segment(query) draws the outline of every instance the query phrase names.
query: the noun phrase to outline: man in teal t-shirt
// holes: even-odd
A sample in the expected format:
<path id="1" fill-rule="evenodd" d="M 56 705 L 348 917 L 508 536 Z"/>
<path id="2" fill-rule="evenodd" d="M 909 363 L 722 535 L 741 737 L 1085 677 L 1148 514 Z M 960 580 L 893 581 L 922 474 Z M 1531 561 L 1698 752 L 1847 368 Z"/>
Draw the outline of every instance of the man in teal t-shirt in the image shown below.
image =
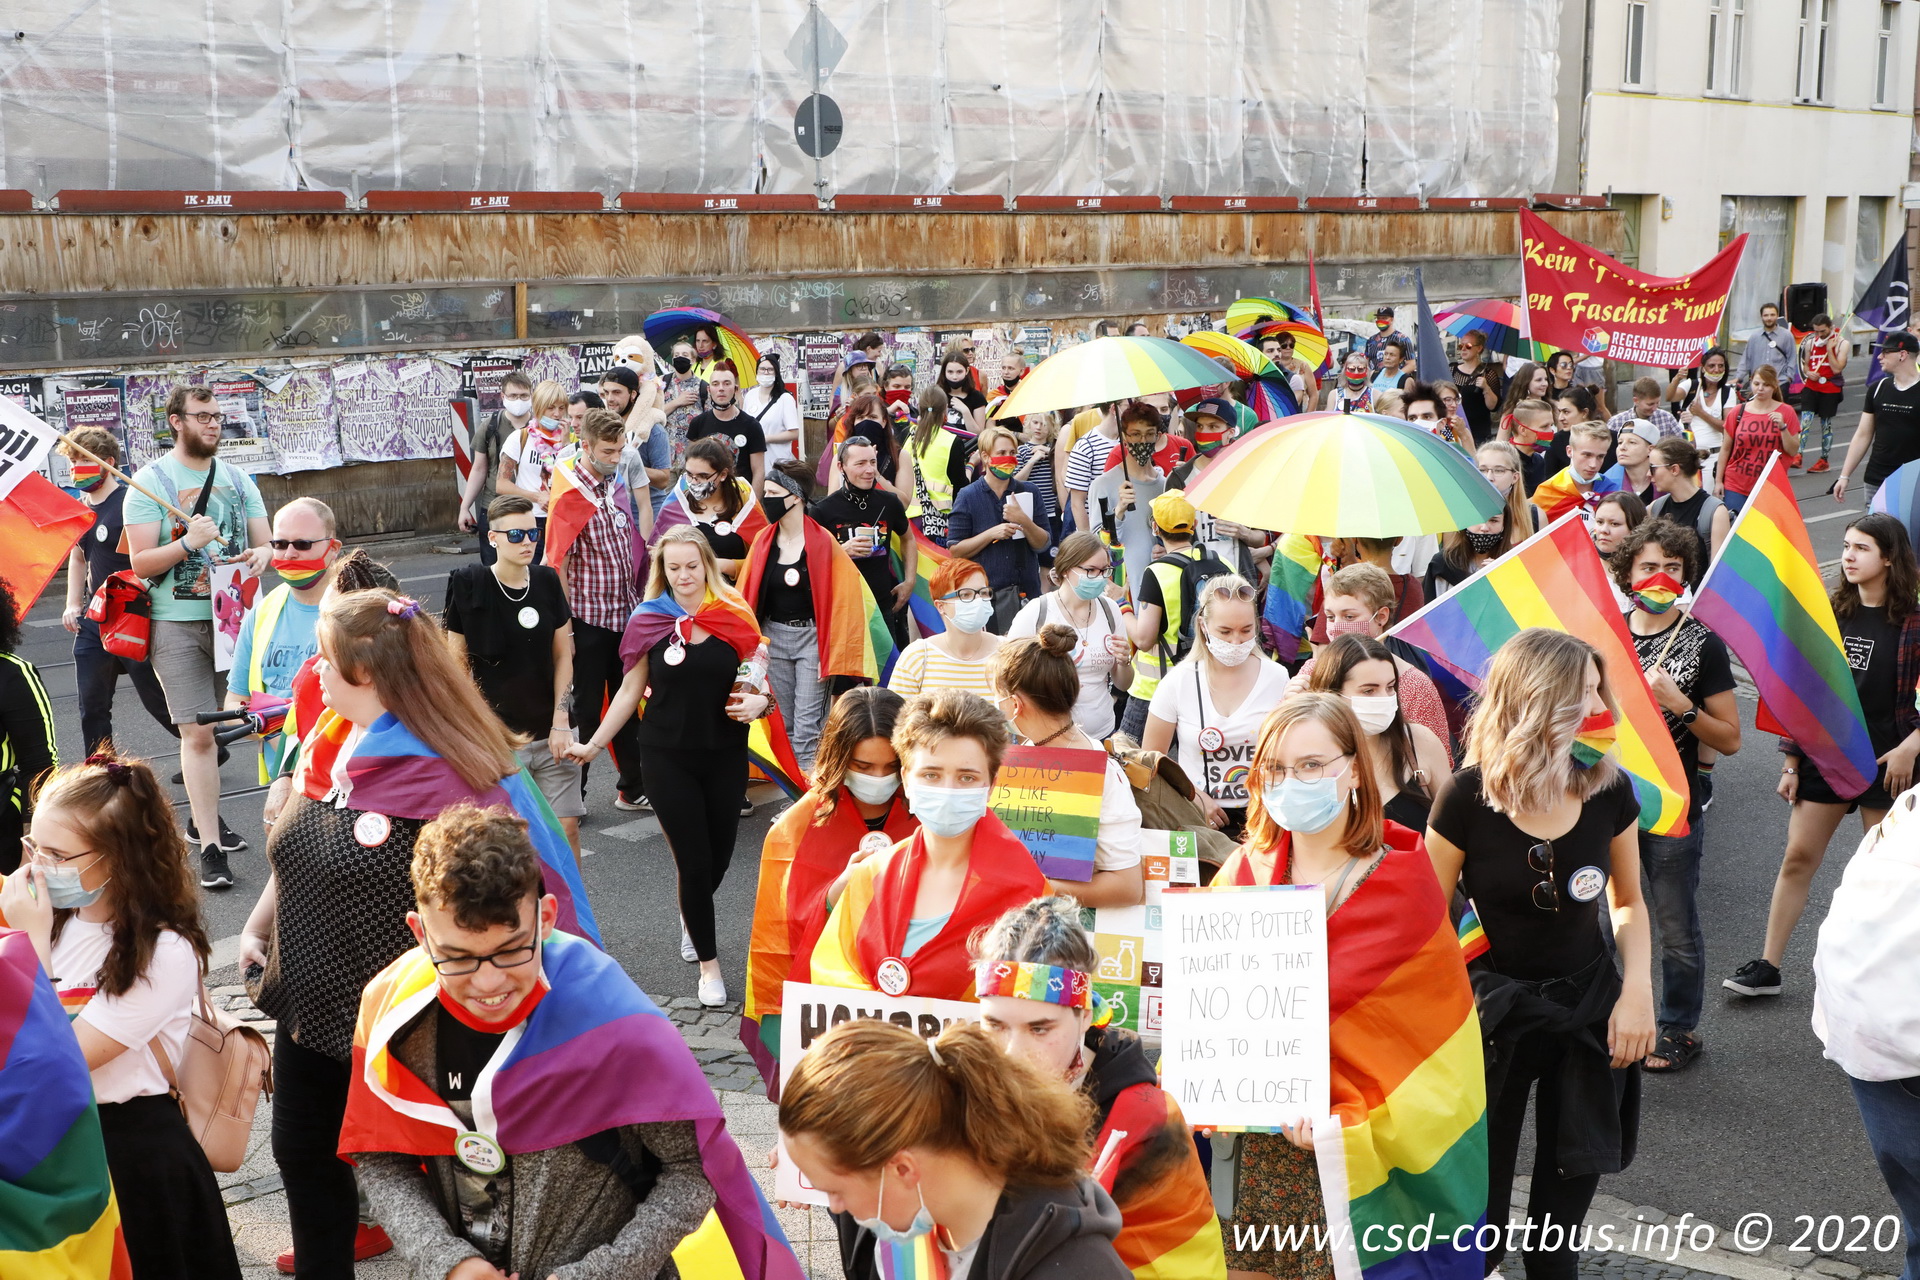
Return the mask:
<path id="1" fill-rule="evenodd" d="M 318 499 L 301 496 L 280 507 L 273 518 L 272 563 L 283 584 L 264 594 L 242 622 L 227 683 L 226 706 L 239 708 L 249 694 L 264 693 L 290 700 L 294 676 L 317 651 L 316 631 L 321 602 L 330 580 L 329 570 L 340 548 L 333 509 Z M 279 733 L 262 741 L 261 783 L 270 783 L 278 774 L 292 743 Z"/>
<path id="2" fill-rule="evenodd" d="M 201 885 L 215 890 L 232 887 L 226 854 L 245 847 L 219 820 L 220 775 L 213 726 L 196 724 L 198 714 L 221 710 L 224 681 L 214 667 L 211 566 L 242 559 L 257 576 L 269 567 L 268 524 L 264 504 L 250 476 L 217 460 L 223 417 L 210 391 L 178 385 L 167 400 L 166 416 L 174 441 L 171 451 L 139 470 L 123 509 L 124 533 L 133 569 L 151 582 L 152 615 L 150 659 L 167 701 L 169 714 L 181 733 L 182 771 L 192 813 L 188 840 L 201 846 Z M 163 499 L 187 518 L 170 513 L 157 499 Z"/>

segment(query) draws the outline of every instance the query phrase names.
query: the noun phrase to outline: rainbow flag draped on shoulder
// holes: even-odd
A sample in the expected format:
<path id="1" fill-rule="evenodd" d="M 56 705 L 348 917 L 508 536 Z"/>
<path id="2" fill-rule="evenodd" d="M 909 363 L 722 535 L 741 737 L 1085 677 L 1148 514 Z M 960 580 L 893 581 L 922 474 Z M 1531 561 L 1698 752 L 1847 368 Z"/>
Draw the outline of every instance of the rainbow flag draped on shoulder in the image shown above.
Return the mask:
<path id="1" fill-rule="evenodd" d="M 717 1197 L 705 1225 L 684 1240 L 673 1254 L 683 1276 L 740 1276 L 747 1280 L 800 1280 L 801 1268 L 725 1125 L 722 1107 L 676 1028 L 610 957 L 580 939 L 557 930 L 545 940 L 541 959 L 544 990 L 530 1013 L 509 1031 L 473 1088 L 475 1124 L 509 1156 L 564 1146 L 614 1127 L 689 1120 L 696 1126 L 704 1171 Z M 349 1092 L 339 1148 L 343 1158 L 365 1152 L 395 1152 L 424 1157 L 452 1157 L 456 1135 L 468 1128 L 433 1090 L 406 1067 L 394 1051 L 394 1039 L 438 1000 L 438 975 L 418 947 L 396 960 L 364 989 L 355 1033 Z"/>
<path id="2" fill-rule="evenodd" d="M 722 531 L 716 525 L 716 532 L 738 532 L 749 544 L 769 523 L 748 480 L 736 478 L 734 482 L 740 495 L 741 505 L 729 529 Z M 654 520 L 653 542 L 657 542 L 660 535 L 675 527 L 696 523 L 685 489 L 685 480 L 683 476 L 674 485 Z"/>
<path id="3" fill-rule="evenodd" d="M 634 496 L 618 474 L 597 481 L 583 470 L 587 461 L 581 453 L 576 452 L 557 461 L 551 477 L 543 564 L 565 560 L 582 531 L 606 502 L 616 502 L 625 511 L 630 533 L 635 576 L 643 583 L 647 564 L 645 539 L 641 531 Z"/>
<path id="4" fill-rule="evenodd" d="M 131 1280 L 131 1267 L 125 1249 L 88 1068 L 64 1010 L 26 932 L 0 927 L 0 1275 L 10 1280 Z"/>
<path id="5" fill-rule="evenodd" d="M 1773 454 L 1696 592 L 1691 613 L 1723 639 L 1752 677 L 1765 709 L 1840 796 L 1856 796 L 1872 785 L 1879 768 L 1836 619 L 1781 454 Z"/>
<path id="6" fill-rule="evenodd" d="M 820 678 L 842 676 L 874 683 L 883 683 L 897 655 L 887 623 L 863 575 L 829 532 L 809 517 L 803 517 L 806 561 L 818 641 Z M 749 602 L 757 601 L 777 537 L 777 529 L 769 524 L 753 541 L 740 576 L 740 594 Z"/>
<path id="7" fill-rule="evenodd" d="M 1601 496 L 1621 490 L 1620 479 L 1611 472 L 1604 472 L 1584 491 L 1574 479 L 1572 469 L 1568 467 L 1544 481 L 1535 489 L 1529 501 L 1544 512 L 1550 521 L 1572 512 L 1590 511 Z"/>
<path id="8" fill-rule="evenodd" d="M 1646 683 L 1623 615 L 1615 606 L 1606 570 L 1578 512 L 1570 512 L 1388 632 L 1424 651 L 1476 690 L 1496 650 L 1521 629 L 1541 627 L 1568 633 L 1591 643 L 1601 653 L 1620 712 L 1617 760 L 1630 777 L 1641 808 L 1640 828 L 1659 835 L 1684 835 L 1690 787 L 1663 716 Z"/>
<path id="9" fill-rule="evenodd" d="M 931 579 L 943 563 L 951 557 L 951 553 L 923 532 L 918 518 L 909 520 L 909 529 L 906 537 L 912 539 L 916 552 L 916 569 L 909 609 L 922 637 L 944 632 L 946 626 L 934 603 L 931 592 Z M 904 549 L 902 536 L 894 535 L 891 554 L 896 577 L 904 578 Z"/>

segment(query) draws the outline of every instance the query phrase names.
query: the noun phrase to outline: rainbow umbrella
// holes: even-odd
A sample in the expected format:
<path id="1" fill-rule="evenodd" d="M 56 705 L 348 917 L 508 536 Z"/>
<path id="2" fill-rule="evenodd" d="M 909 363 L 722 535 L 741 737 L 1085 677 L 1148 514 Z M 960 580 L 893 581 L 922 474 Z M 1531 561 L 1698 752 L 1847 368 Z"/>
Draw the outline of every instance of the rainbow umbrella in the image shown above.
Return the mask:
<path id="1" fill-rule="evenodd" d="M 1381 538 L 1453 531 L 1481 523 L 1504 510 L 1504 497 L 1477 471 L 1474 461 L 1459 449 L 1406 422 L 1373 414 L 1307 413 L 1261 426 L 1219 452 L 1186 494 L 1197 507 L 1217 517 L 1259 529 L 1316 536 Z"/>
<path id="2" fill-rule="evenodd" d="M 1323 375 L 1330 367 L 1330 345 L 1324 333 L 1311 323 L 1291 320 L 1278 320 L 1255 326 L 1243 333 L 1243 339 L 1250 344 L 1259 345 L 1269 336 L 1283 334 L 1291 336 L 1294 340 L 1295 356 Z"/>
<path id="3" fill-rule="evenodd" d="M 1523 336 L 1524 317 L 1517 303 L 1501 299 L 1475 299 L 1435 314 L 1435 322 L 1444 331 L 1456 337 L 1472 331 L 1484 335 L 1489 353 L 1543 362 L 1553 349 Z"/>
<path id="4" fill-rule="evenodd" d="M 1219 384 L 1230 375 L 1212 357 L 1194 348 L 1165 338 L 1113 336 L 1095 339 L 1060 351 L 1033 368 L 994 413 L 997 419 Z"/>
<path id="5" fill-rule="evenodd" d="M 761 357 L 757 348 L 744 332 L 722 313 L 704 308 L 681 307 L 664 309 L 651 314 L 643 321 L 642 334 L 661 356 L 665 356 L 672 341 L 684 337 L 690 337 L 693 330 L 702 324 L 712 326 L 718 334 L 722 355 L 734 364 L 741 383 L 751 386 Z"/>
<path id="6" fill-rule="evenodd" d="M 1248 406 L 1256 416 L 1255 422 L 1269 422 L 1297 415 L 1301 410 L 1290 383 L 1283 377 L 1250 379 L 1245 383 Z"/>
<path id="7" fill-rule="evenodd" d="M 1281 300 L 1267 297 L 1243 297 L 1230 304 L 1225 313 L 1223 322 L 1227 332 L 1244 337 L 1246 331 L 1271 320 L 1289 320 L 1318 328 L 1311 313 L 1306 309 Z"/>
<path id="8" fill-rule="evenodd" d="M 1920 462 L 1909 462 L 1899 467 L 1887 477 L 1869 504 L 1870 511 L 1888 514 L 1903 522 L 1917 550 L 1920 554 Z"/>
<path id="9" fill-rule="evenodd" d="M 1179 339 L 1183 343 L 1229 364 L 1240 379 L 1250 378 L 1284 376 L 1283 372 L 1266 356 L 1255 347 L 1232 335 L 1210 330 L 1199 330 Z"/>

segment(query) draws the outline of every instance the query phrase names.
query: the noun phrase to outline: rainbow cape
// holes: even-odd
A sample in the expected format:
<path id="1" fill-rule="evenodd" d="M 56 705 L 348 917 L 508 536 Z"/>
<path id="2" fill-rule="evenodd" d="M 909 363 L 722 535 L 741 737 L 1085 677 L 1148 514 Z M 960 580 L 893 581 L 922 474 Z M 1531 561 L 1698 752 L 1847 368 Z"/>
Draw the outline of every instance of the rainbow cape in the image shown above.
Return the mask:
<path id="1" fill-rule="evenodd" d="M 466 800 L 482 808 L 504 804 L 525 820 L 542 865 L 544 890 L 558 898 L 560 928 L 601 941 L 574 856 L 557 819 L 523 768 L 480 791 L 470 787 L 450 765 L 389 712 L 382 715 L 353 745 L 345 766 L 351 789 L 348 801 L 352 808 L 412 819 L 431 820 L 447 807 Z M 298 786 L 311 800 L 322 801 L 333 791 L 332 777 L 341 751 L 345 749 L 353 726 L 328 708 L 303 738 L 297 772 Z"/>
<path id="2" fill-rule="evenodd" d="M 909 601 L 909 609 L 922 637 L 944 632 L 945 626 L 932 598 L 931 580 L 938 568 L 952 555 L 949 551 L 923 532 L 919 519 L 910 519 L 908 535 L 916 547 L 916 569 L 913 591 Z M 904 577 L 904 558 L 901 535 L 895 535 L 892 540 L 892 562 L 896 577 Z"/>
<path id="3" fill-rule="evenodd" d="M 1685 835 L 1690 788 L 1661 711 L 1648 688 L 1622 613 L 1615 606 L 1607 573 L 1578 512 L 1564 516 L 1388 632 L 1426 652 L 1476 690 L 1496 650 L 1520 630 L 1536 626 L 1565 632 L 1591 643 L 1602 656 L 1619 710 L 1618 761 L 1631 778 L 1641 808 L 1640 828 L 1659 835 Z"/>
<path id="4" fill-rule="evenodd" d="M 625 511 L 631 539 L 634 577 L 643 583 L 646 566 L 646 542 L 641 532 L 632 494 L 619 474 L 598 480 L 599 495 L 594 495 L 594 477 L 582 478 L 586 460 L 580 452 L 561 459 L 555 466 L 550 481 L 544 563 L 550 564 L 565 559 L 582 531 L 606 501 L 618 503 Z"/>
<path id="5" fill-rule="evenodd" d="M 1620 481 L 1610 472 L 1604 472 L 1594 481 L 1589 490 L 1583 491 L 1573 479 L 1572 470 L 1568 467 L 1541 483 L 1528 500 L 1543 511 L 1549 519 L 1556 519 L 1570 512 L 1591 510 L 1600 496 L 1622 489 Z"/>
<path id="6" fill-rule="evenodd" d="M 1275 645 L 1275 656 L 1284 663 L 1293 664 L 1305 647 L 1314 589 L 1322 566 L 1322 553 L 1319 538 L 1300 534 L 1281 534 L 1275 549 L 1263 613 L 1264 628 Z"/>
<path id="7" fill-rule="evenodd" d="M 1752 677 L 1767 711 L 1840 796 L 1858 795 L 1872 785 L 1879 768 L 1838 626 L 1781 454 L 1771 456 L 1696 592 L 1691 613 L 1719 634 Z"/>
<path id="8" fill-rule="evenodd" d="M 717 1199 L 705 1223 L 673 1252 L 682 1275 L 798 1280 L 802 1270 L 725 1126 L 722 1107 L 674 1025 L 608 956 L 583 940 L 556 929 L 544 942 L 541 978 L 545 989 L 529 1014 L 508 1033 L 473 1089 L 475 1123 L 509 1155 L 550 1150 L 616 1127 L 661 1122 L 694 1121 L 706 1173 Z M 392 1053 L 392 1040 L 439 998 L 437 976 L 422 950 L 415 947 L 373 978 L 362 995 L 339 1151 L 344 1158 L 362 1152 L 397 1152 L 425 1157 L 452 1156 L 455 1135 L 468 1127 Z"/>
<path id="9" fill-rule="evenodd" d="M 1314 1135 L 1335 1273 L 1340 1280 L 1478 1280 L 1484 1268 L 1482 1251 L 1452 1245 L 1456 1230 L 1466 1242 L 1485 1220 L 1489 1179 L 1484 1065 L 1479 1022 L 1462 952 L 1420 835 L 1389 821 L 1384 828 L 1388 854 L 1327 922 L 1332 1110 L 1339 1127 L 1320 1122 Z M 1273 855 L 1273 879 L 1266 879 L 1241 847 L 1220 870 L 1214 886 L 1282 883 L 1290 851 L 1284 834 Z M 1407 1248 L 1404 1227 L 1432 1222 L 1431 1246 Z"/>
<path id="10" fill-rule="evenodd" d="M 820 678 L 840 676 L 882 684 L 897 655 L 887 623 L 863 575 L 828 531 L 809 517 L 803 517 L 806 560 L 818 638 Z M 740 578 L 740 593 L 749 602 L 759 601 L 763 578 L 777 539 L 777 529 L 769 524 L 752 542 Z"/>
<path id="11" fill-rule="evenodd" d="M 124 1244 L 88 1069 L 65 1013 L 25 931 L 0 928 L 0 1275 L 10 1280 L 132 1280 Z"/>
<path id="12" fill-rule="evenodd" d="M 653 541 L 657 542 L 661 534 L 675 527 L 697 523 L 685 491 L 685 481 L 683 477 L 675 483 L 654 519 Z M 734 481 L 741 496 L 742 504 L 733 528 L 750 544 L 769 524 L 749 481 L 736 477 Z"/>

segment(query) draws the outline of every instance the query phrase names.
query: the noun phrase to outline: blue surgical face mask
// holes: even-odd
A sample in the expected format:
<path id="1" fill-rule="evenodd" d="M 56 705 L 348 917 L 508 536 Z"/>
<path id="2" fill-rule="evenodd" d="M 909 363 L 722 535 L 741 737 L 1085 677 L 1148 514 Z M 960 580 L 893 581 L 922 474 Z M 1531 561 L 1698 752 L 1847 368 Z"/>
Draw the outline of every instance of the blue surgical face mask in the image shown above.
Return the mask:
<path id="1" fill-rule="evenodd" d="M 991 787 L 963 788 L 947 788 L 907 783 L 906 789 L 910 810 L 927 830 L 937 835 L 951 837 L 966 834 L 987 812 Z"/>
<path id="2" fill-rule="evenodd" d="M 903 1231 L 895 1230 L 879 1216 L 869 1219 L 854 1219 L 856 1225 L 871 1231 L 880 1244 L 905 1244 L 932 1233 L 935 1223 L 930 1211 L 924 1203 L 924 1192 L 920 1192 L 921 1205 L 910 1227 Z M 886 1173 L 883 1165 L 880 1183 L 880 1194 L 876 1201 L 876 1212 L 883 1200 Z"/>
<path id="3" fill-rule="evenodd" d="M 900 776 L 896 773 L 881 775 L 847 772 L 842 780 L 856 800 L 869 804 L 880 804 L 891 800 L 900 787 Z"/>
<path id="4" fill-rule="evenodd" d="M 1100 576 L 1088 576 L 1083 574 L 1074 584 L 1074 592 L 1081 600 L 1092 600 L 1103 594 L 1107 585 L 1106 580 Z"/>
<path id="5" fill-rule="evenodd" d="M 954 602 L 950 618 L 955 628 L 962 632 L 972 634 L 983 630 L 992 617 L 993 605 L 991 599 L 977 599 L 970 601 Z"/>
<path id="6" fill-rule="evenodd" d="M 1262 787 L 1262 798 L 1267 810 L 1282 829 L 1295 834 L 1315 834 L 1327 828 L 1339 815 L 1343 803 L 1339 785 L 1340 775 L 1335 774 L 1308 783 L 1289 776 L 1278 784 Z"/>
<path id="7" fill-rule="evenodd" d="M 78 867 L 64 864 L 43 868 L 51 906 L 59 910 L 79 909 L 92 905 L 99 900 L 108 881 L 89 891 L 82 887 L 82 870 Z"/>

